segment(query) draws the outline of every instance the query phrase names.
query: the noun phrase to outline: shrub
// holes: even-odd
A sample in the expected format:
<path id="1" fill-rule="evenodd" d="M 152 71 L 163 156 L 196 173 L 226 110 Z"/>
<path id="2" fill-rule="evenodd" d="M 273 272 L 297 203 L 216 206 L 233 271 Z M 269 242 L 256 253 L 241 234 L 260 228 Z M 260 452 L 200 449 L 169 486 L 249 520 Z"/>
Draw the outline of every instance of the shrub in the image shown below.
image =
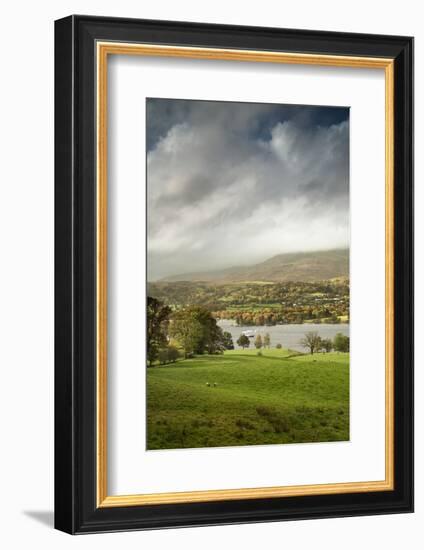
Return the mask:
<path id="1" fill-rule="evenodd" d="M 167 349 L 167 358 L 169 362 L 176 362 L 176 361 L 180 356 L 180 354 L 178 350 L 175 346 L 170 345 Z"/>
<path id="2" fill-rule="evenodd" d="M 168 350 L 166 349 L 160 349 L 158 353 L 158 360 L 161 365 L 166 364 L 168 361 Z"/>
<path id="3" fill-rule="evenodd" d="M 160 349 L 158 353 L 158 360 L 161 365 L 166 364 L 170 362 L 176 362 L 176 361 L 180 356 L 178 349 L 174 346 L 171 345 L 166 348 Z"/>
<path id="4" fill-rule="evenodd" d="M 276 344 L 276 349 L 281 349 L 282 347 L 283 346 L 279 343 Z"/>
<path id="5" fill-rule="evenodd" d="M 256 409 L 257 414 L 261 416 L 269 416 L 273 414 L 273 412 L 269 407 L 263 406 L 257 406 Z"/>
<path id="6" fill-rule="evenodd" d="M 258 351 L 257 354 L 257 356 L 262 356 L 262 351 Z"/>
<path id="7" fill-rule="evenodd" d="M 238 428 L 245 429 L 254 429 L 254 425 L 248 421 L 247 421 L 243 419 L 237 419 L 235 423 Z"/>

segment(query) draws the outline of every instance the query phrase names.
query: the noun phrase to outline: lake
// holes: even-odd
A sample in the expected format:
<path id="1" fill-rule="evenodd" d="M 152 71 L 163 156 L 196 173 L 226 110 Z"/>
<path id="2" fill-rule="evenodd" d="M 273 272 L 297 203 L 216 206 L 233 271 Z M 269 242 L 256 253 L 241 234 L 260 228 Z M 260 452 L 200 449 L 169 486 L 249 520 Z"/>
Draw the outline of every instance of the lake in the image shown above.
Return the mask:
<path id="1" fill-rule="evenodd" d="M 222 320 L 217 323 L 223 330 L 231 333 L 234 343 L 235 349 L 241 349 L 236 342 L 243 331 L 252 331 L 255 335 L 259 334 L 263 337 L 267 332 L 270 336 L 272 349 L 279 343 L 285 348 L 306 352 L 307 350 L 300 345 L 300 341 L 304 336 L 306 332 L 312 331 L 316 331 L 321 338 L 326 338 L 333 339 L 337 332 L 349 336 L 349 324 L 312 324 L 308 323 L 302 324 L 292 324 L 269 326 L 236 326 L 231 320 Z M 249 338 L 250 342 L 250 347 L 253 347 L 254 338 Z"/>

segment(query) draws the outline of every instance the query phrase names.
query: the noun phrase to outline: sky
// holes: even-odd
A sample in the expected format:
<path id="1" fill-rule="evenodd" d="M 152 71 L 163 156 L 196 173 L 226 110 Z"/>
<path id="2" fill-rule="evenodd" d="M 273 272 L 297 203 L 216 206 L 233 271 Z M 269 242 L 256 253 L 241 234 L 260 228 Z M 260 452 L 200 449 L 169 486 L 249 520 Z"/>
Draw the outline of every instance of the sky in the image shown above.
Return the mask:
<path id="1" fill-rule="evenodd" d="M 339 107 L 304 106 L 148 98 L 146 102 L 148 270 L 148 279 L 152 281 L 183 273 L 196 272 L 257 263 L 281 253 L 320 250 L 347 247 L 349 242 L 349 108 Z"/>

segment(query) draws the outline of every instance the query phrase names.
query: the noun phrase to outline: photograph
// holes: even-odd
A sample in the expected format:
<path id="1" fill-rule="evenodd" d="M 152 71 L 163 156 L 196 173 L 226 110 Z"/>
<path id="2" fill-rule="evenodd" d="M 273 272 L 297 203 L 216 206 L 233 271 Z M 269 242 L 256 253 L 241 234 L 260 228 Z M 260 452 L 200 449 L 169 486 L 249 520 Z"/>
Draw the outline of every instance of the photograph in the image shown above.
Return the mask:
<path id="1" fill-rule="evenodd" d="M 350 441 L 350 414 L 349 309 L 350 303 L 349 106 L 297 105 L 187 99 L 146 98 L 146 151 L 139 152 L 146 155 L 147 211 L 146 365 L 147 421 L 146 450 L 186 449 L 237 446 L 341 442 Z"/>

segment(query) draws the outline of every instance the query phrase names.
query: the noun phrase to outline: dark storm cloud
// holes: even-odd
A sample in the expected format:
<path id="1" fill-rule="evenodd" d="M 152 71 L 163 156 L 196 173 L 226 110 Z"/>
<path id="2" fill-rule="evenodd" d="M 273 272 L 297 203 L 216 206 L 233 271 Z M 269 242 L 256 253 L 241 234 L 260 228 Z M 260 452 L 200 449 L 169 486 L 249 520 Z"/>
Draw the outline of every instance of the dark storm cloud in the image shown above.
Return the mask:
<path id="1" fill-rule="evenodd" d="M 151 99 L 147 100 L 149 278 L 158 278 L 178 272 L 213 268 L 241 263 L 248 264 L 285 251 L 306 250 L 346 245 L 348 238 L 348 196 L 349 142 L 348 109 L 340 108 Z"/>
<path id="2" fill-rule="evenodd" d="M 154 148 L 160 139 L 164 138 L 172 127 L 178 124 L 186 123 L 196 125 L 210 124 L 213 122 L 221 124 L 228 128 L 230 132 L 243 132 L 245 138 L 259 138 L 267 140 L 271 137 L 271 129 L 279 122 L 294 120 L 299 127 L 322 126 L 330 126 L 348 120 L 349 108 L 339 107 L 320 107 L 297 105 L 260 104 L 256 103 L 235 103 L 151 98 L 146 101 L 147 127 L 147 143 L 148 151 Z"/>

